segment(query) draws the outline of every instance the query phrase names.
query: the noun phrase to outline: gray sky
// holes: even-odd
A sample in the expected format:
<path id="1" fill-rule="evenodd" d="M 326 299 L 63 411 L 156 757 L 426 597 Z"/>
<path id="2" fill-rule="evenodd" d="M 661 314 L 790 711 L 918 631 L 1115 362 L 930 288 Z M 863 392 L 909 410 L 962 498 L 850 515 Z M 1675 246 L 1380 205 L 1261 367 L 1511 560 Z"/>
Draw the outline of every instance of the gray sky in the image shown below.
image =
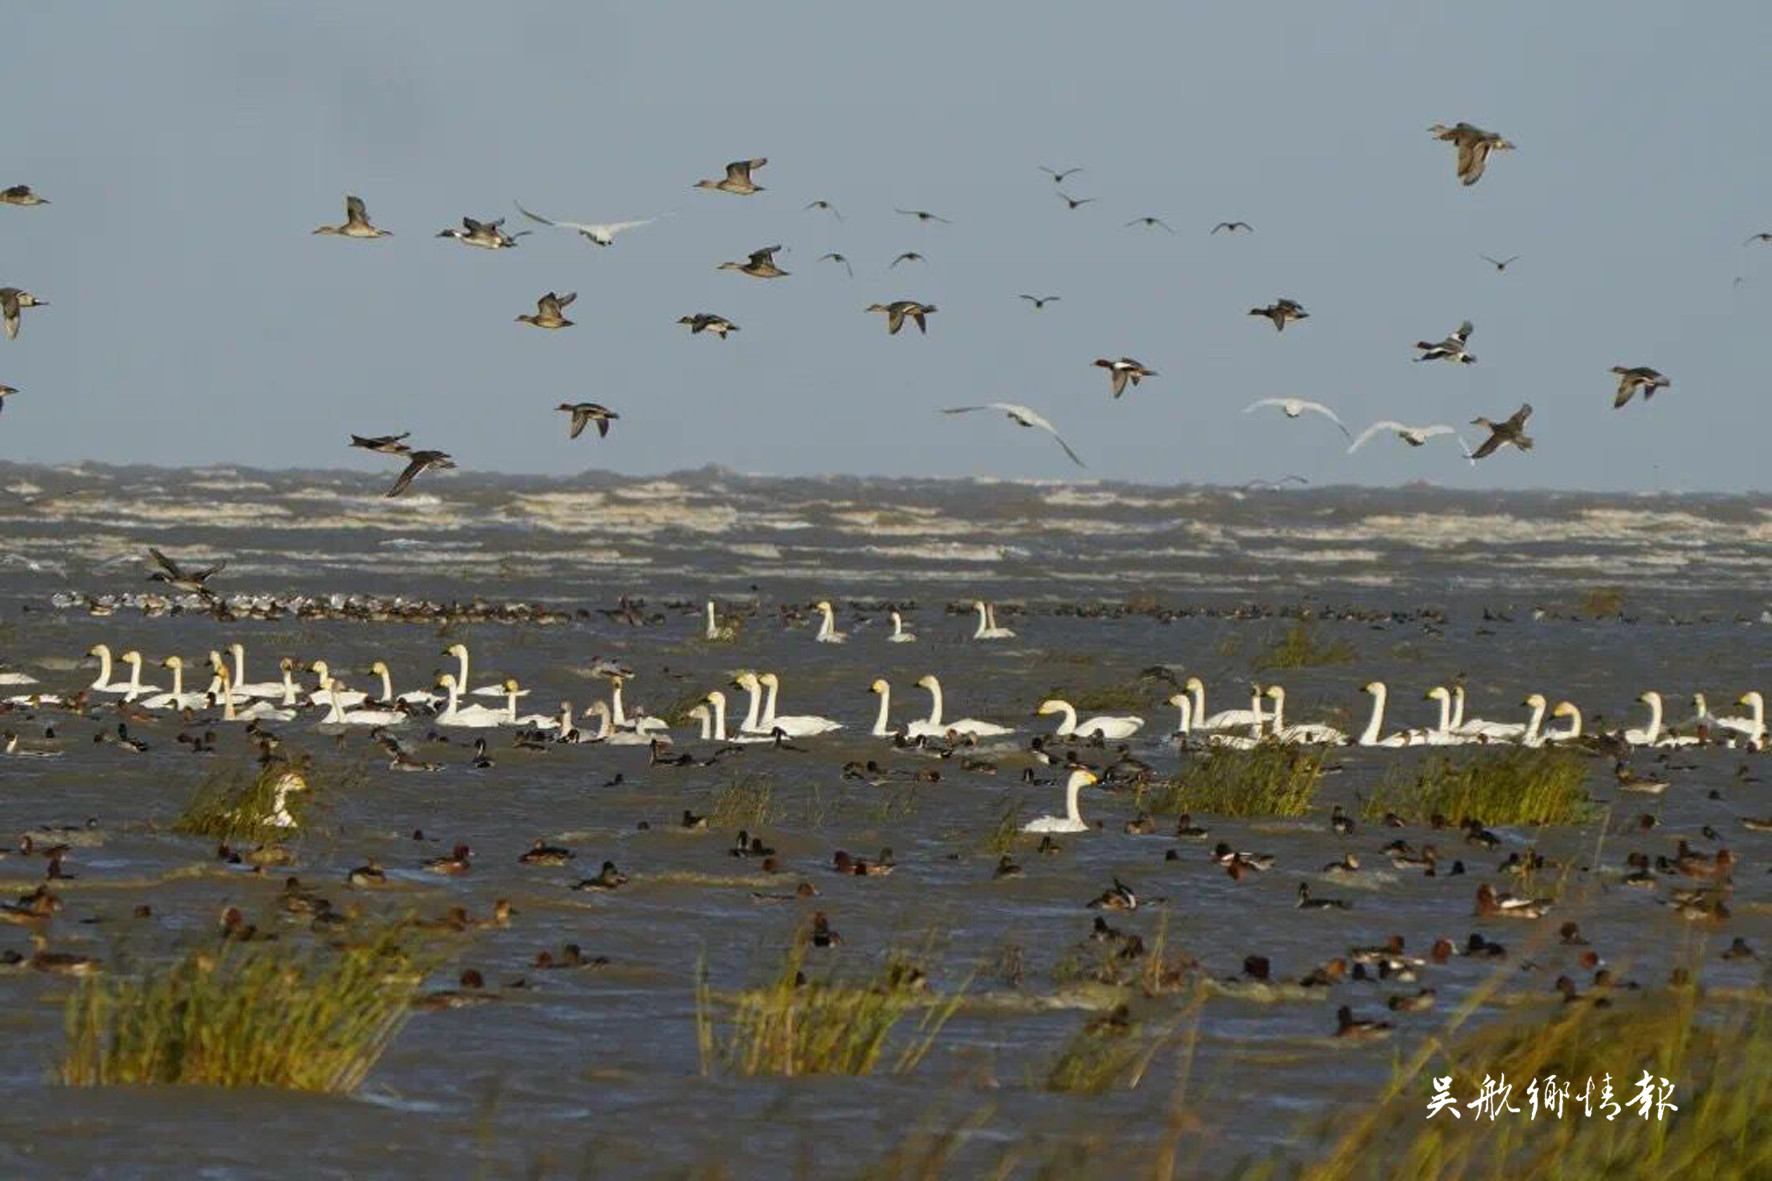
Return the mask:
<path id="1" fill-rule="evenodd" d="M 390 468 L 343 446 L 347 433 L 407 430 L 470 468 L 566 474 L 592 465 L 639 473 L 716 463 L 751 472 L 1070 477 L 1075 471 L 1050 440 L 991 417 L 939 418 L 935 407 L 996 400 L 1024 401 L 1054 420 L 1100 477 L 1226 483 L 1296 471 L 1315 482 L 1432 480 L 1451 485 L 1735 490 L 1768 486 L 1763 342 L 1772 296 L 1772 247 L 1741 244 L 1772 225 L 1772 163 L 1763 130 L 1772 9 L 1757 3 L 1079 5 L 726 3 L 590 5 L 166 3 L 28 5 L 9 14 L 0 63 L 9 98 L 0 184 L 32 183 L 53 205 L 0 211 L 0 280 L 51 299 L 0 352 L 0 381 L 25 390 L 0 417 L 0 458 Z M 1417 451 L 1379 439 L 1351 459 L 1330 423 L 1241 414 L 1247 401 L 1272 394 L 1321 398 L 1355 429 L 1376 418 L 1462 423 L 1532 402 L 1538 450 L 1468 466 L 1443 441 Z M 511 199 L 553 216 L 596 222 L 677 211 L 604 250 L 545 229 L 511 252 L 476 251 L 432 236 L 464 214 L 512 218 Z M 1467 190 L 1427 125 L 1465 119 L 1518 143 Z M 1610 365 L 1655 365 L 1675 382 L 1650 405 L 1612 411 Z M 939 305 L 927 336 L 889 336 L 865 304 L 905 296 Z M 584 399 L 622 413 L 609 439 L 568 442 L 555 403 Z M 513 322 L 546 289 L 577 290 L 576 328 L 549 334 Z M 1477 366 L 1412 364 L 1412 342 L 1440 338 L 1468 316 Z M 315 237 L 313 226 L 340 221 L 346 191 L 397 237 L 370 243 Z M 690 190 L 731 158 L 769 156 L 751 198 Z M 1091 359 L 1125 352 L 1162 373 L 1115 404 Z M 790 278 L 764 283 L 713 268 L 780 241 Z M 1285 294 L 1313 315 L 1280 335 L 1245 311 Z M 677 316 L 724 313 L 743 329 L 726 342 L 685 333 Z M 1036 164 L 1086 168 L 1063 187 L 1099 202 L 1069 213 Z M 1143 213 L 1164 217 L 1178 234 L 1121 228 Z M 935 210 L 955 224 L 922 226 L 892 206 Z M 1207 236 L 1214 222 L 1252 221 L 1254 236 Z M 1014 297 L 1022 291 L 1064 297 L 1038 314 Z M 817 256 L 832 249 L 854 259 L 856 279 Z M 835 202 L 846 220 L 801 209 L 815 197 Z M 1524 257 L 1498 275 L 1477 254 Z M 885 264 L 913 248 L 929 263 Z"/>

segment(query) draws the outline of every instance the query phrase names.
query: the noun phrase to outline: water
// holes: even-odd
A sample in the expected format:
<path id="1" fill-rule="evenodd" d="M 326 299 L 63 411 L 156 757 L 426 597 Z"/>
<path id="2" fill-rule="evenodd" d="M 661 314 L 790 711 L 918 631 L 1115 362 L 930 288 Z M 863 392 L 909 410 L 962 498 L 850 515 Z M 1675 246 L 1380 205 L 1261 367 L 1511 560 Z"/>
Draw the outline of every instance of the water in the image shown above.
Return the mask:
<path id="1" fill-rule="evenodd" d="M 1206 819 L 1210 841 L 1127 835 L 1131 795 L 1086 790 L 1082 810 L 1101 830 L 1064 838 L 1055 857 L 1017 845 L 1023 877 L 996 881 L 983 839 L 1012 805 L 1026 818 L 1063 809 L 1060 787 L 1019 783 L 1040 698 L 1130 684 L 1154 664 L 1206 680 L 1210 710 L 1244 705 L 1255 657 L 1301 610 L 1319 616 L 1317 638 L 1353 645 L 1352 663 L 1282 671 L 1289 719 L 1364 723 L 1368 679 L 1391 685 L 1391 728 L 1432 723 L 1423 691 L 1464 674 L 1473 715 L 1520 721 L 1527 691 L 1580 703 L 1587 726 L 1642 725 L 1638 691 L 1659 688 L 1678 718 L 1698 691 L 1722 714 L 1742 691 L 1772 683 L 1772 498 L 1465 495 L 1430 489 L 1256 492 L 1104 485 L 762 479 L 709 470 L 643 481 L 462 476 L 388 503 L 374 474 L 0 467 L 0 662 L 69 692 L 93 677 L 75 664 L 94 642 L 145 653 L 147 680 L 168 685 L 161 659 L 244 642 L 249 680 L 275 680 L 278 658 L 324 659 L 360 689 L 370 660 L 386 660 L 399 690 L 432 685 L 455 641 L 471 647 L 475 684 L 515 676 L 533 713 L 608 696 L 589 668 L 601 657 L 633 666 L 627 701 L 662 712 L 727 682 L 743 668 L 778 671 L 784 711 L 835 716 L 844 731 L 701 768 L 648 767 L 643 747 L 514 748 L 508 731 L 487 731 L 496 767 L 474 771 L 465 741 L 426 742 L 424 721 L 402 732 L 438 774 L 395 774 L 365 734 L 326 734 L 313 715 L 271 727 L 322 763 L 321 790 L 294 869 L 250 873 L 170 828 L 201 777 L 248 754 L 235 728 L 218 725 L 217 756 L 192 757 L 173 718 L 131 724 L 145 755 L 89 741 L 116 717 L 14 710 L 4 727 L 72 740 L 59 760 L 0 759 L 0 832 L 97 819 L 96 833 L 70 853 L 50 945 L 105 961 L 153 959 L 206 939 L 228 903 L 291 940 L 307 937 L 275 908 L 285 872 L 364 915 L 517 912 L 509 925 L 467 935 L 436 988 L 473 966 L 502 999 L 476 1008 L 417 1014 L 356 1096 L 53 1087 L 66 980 L 25 970 L 2 976 L 0 1171 L 9 1176 L 669 1175 L 850 1175 L 929 1125 L 968 1118 L 967 1161 L 1031 1133 L 1034 1157 L 1094 1133 L 1116 1146 L 1161 1136 L 1177 1093 L 1180 1049 L 1160 1050 L 1141 1086 L 1092 1099 L 1040 1087 L 1056 1051 L 1104 1002 L 1066 977 L 1097 912 L 1084 906 L 1118 876 L 1147 901 L 1108 920 L 1225 978 L 1258 952 L 1283 980 L 1397 932 L 1413 952 L 1478 931 L 1509 946 L 1507 1006 L 1547 1005 L 1557 974 L 1589 978 L 1555 933 L 1570 918 L 1621 977 L 1658 985 L 1681 948 L 1700 940 L 1707 987 L 1752 987 L 1762 969 L 1717 958 L 1734 935 L 1768 950 L 1767 836 L 1739 822 L 1772 814 L 1764 757 L 1725 749 L 1678 751 L 1665 796 L 1620 796 L 1600 759 L 1588 779 L 1607 819 L 1541 834 L 1505 830 L 1490 853 L 1427 829 L 1331 831 L 1326 819 L 1422 752 L 1337 749 L 1311 817 L 1295 820 Z M 1297 1151 L 1300 1130 L 1348 1111 L 1496 965 L 1462 958 L 1425 968 L 1414 986 L 1345 981 L 1318 999 L 1275 1004 L 1216 996 L 1202 1010 L 1186 1101 L 1199 1123 L 1188 1148 L 1207 1172 L 1255 1151 Z M 896 947 L 919 950 L 937 988 L 974 995 L 907 1078 L 703 1079 L 695 1037 L 693 985 L 701 961 L 718 991 L 763 982 L 817 908 L 845 941 L 813 956 L 814 969 L 864 970 Z M 895 722 L 927 708 L 917 677 L 940 675 L 950 712 L 1018 727 L 988 775 L 870 739 L 876 676 L 893 684 Z M 1626 853 L 1672 854 L 1681 836 L 1708 852 L 1707 824 L 1738 858 L 1729 922 L 1699 931 L 1651 892 L 1619 885 Z M 778 874 L 727 854 L 734 833 L 676 828 L 742 775 L 767 782 Z M 1518 888 L 1496 865 L 1530 844 L 1570 869 L 1539 877 L 1560 908 L 1539 923 L 1475 920 L 1476 883 Z M 140 558 L 148 543 L 195 563 L 222 557 L 235 620 L 167 607 Z M 343 595 L 529 606 L 558 622 L 452 624 L 341 618 Z M 1168 686 L 1152 679 L 1135 711 L 1149 720 L 1132 750 L 1162 774 L 1176 767 Z M 1377 850 L 1395 836 L 1436 842 L 1470 872 L 1432 878 L 1392 870 Z M 1398 1024 L 1392 1042 L 1356 1047 L 1330 1038 L 1339 1003 Z M 1276 869 L 1235 883 L 1206 857 L 1215 841 L 1275 855 Z M 845 761 L 941 771 L 940 783 L 872 785 L 841 776 Z M 899 867 L 890 877 L 840 877 L 827 867 L 838 848 L 870 858 L 888 846 Z M 973 643 L 972 598 L 992 598 L 1015 639 Z M 475 849 L 471 873 L 441 879 L 418 866 L 459 840 Z M 517 856 L 539 837 L 578 853 L 570 869 L 524 868 Z M 6 898 L 35 887 L 43 862 L 15 854 L 0 863 Z M 743 622 L 734 644 L 700 639 L 706 597 Z M 608 858 L 633 878 L 614 894 L 567 890 Z M 602 967 L 537 970 L 536 953 L 574 941 Z M 814 644 L 816 598 L 834 600 L 848 644 Z M 1365 883 L 1326 882 L 1317 871 L 1349 850 L 1370 870 Z M 373 856 L 389 869 L 384 891 L 351 890 L 345 872 Z M 1147 1030 L 1180 1023 L 1180 999 L 1135 1000 Z M 1347 913 L 1296 910 L 1298 881 L 1354 904 Z M 1583 602 L 1599 587 L 1622 592 L 1624 618 L 1587 619 Z M 1385 996 L 1436 988 L 1435 1012 L 1391 1015 Z M 900 604 L 917 644 L 886 644 L 885 602 Z M 626 595 L 659 622 L 635 626 L 601 613 Z M 27 928 L 0 925 L 0 947 L 30 953 Z M 818 888 L 813 900 L 774 900 L 801 880 Z M 1661 819 L 1653 833 L 1623 830 L 1645 811 Z M 706 751 L 680 728 L 677 749 Z"/>

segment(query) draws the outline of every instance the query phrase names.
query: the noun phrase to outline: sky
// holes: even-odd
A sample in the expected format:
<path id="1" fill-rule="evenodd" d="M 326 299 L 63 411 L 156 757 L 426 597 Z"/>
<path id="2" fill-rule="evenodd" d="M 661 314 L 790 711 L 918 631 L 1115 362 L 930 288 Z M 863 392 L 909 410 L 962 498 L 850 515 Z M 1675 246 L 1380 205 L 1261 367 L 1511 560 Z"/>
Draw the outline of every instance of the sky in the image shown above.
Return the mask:
<path id="1" fill-rule="evenodd" d="M 593 467 L 641 475 L 716 464 L 740 471 L 1237 483 L 1295 473 L 1313 482 L 1731 492 L 1772 486 L 1763 344 L 1772 298 L 1772 247 L 1742 240 L 1772 226 L 1772 154 L 1763 149 L 1772 7 L 1756 3 L 1251 4 L 731 3 L 202 3 L 29 5 L 10 12 L 0 62 L 8 93 L 0 185 L 28 182 L 53 204 L 0 210 L 0 281 L 49 299 L 0 350 L 0 382 L 22 389 L 0 416 L 0 460 L 389 469 L 390 460 L 345 448 L 348 434 L 406 431 L 470 469 L 567 475 Z M 1332 422 L 1242 411 L 1270 395 L 1321 399 L 1355 431 L 1377 419 L 1461 424 L 1534 405 L 1532 453 L 1503 452 L 1472 469 L 1444 439 L 1417 450 L 1380 438 L 1352 457 Z M 516 250 L 482 252 L 433 235 L 465 214 L 523 225 L 512 200 L 553 217 L 596 222 L 669 214 L 602 249 L 542 226 Z M 1428 125 L 1465 119 L 1517 143 L 1467 189 Z M 939 407 L 1021 402 L 1050 417 L 1090 466 L 1079 472 L 1051 440 L 994 416 L 941 417 Z M 313 236 L 349 192 L 395 237 L 367 242 Z M 889 335 L 867 304 L 903 297 L 938 305 L 927 335 Z M 1468 317 L 1478 365 L 1414 364 L 1414 341 L 1439 339 Z M 1614 412 L 1612 365 L 1654 365 L 1673 387 Z M 573 328 L 550 333 L 514 322 L 545 290 L 578 291 Z M 569 440 L 556 404 L 586 400 L 622 415 L 609 437 Z M 751 198 L 691 189 L 732 159 L 768 157 Z M 1116 402 L 1092 359 L 1126 354 L 1160 373 Z M 715 267 L 777 242 L 788 278 L 761 282 Z M 1281 334 L 1246 311 L 1285 295 L 1312 315 Z M 728 341 L 689 335 L 676 318 L 706 310 L 741 325 Z M 1094 202 L 1069 211 L 1037 165 L 1084 168 L 1062 188 Z M 893 208 L 931 209 L 954 223 L 922 225 Z M 1253 223 L 1251 236 L 1208 233 L 1230 218 Z M 1499 274 L 1478 255 L 1522 257 Z M 1125 227 L 1150 214 L 1177 231 Z M 1016 296 L 1059 294 L 1040 312 Z M 849 255 L 855 278 L 820 254 Z M 830 200 L 844 220 L 804 206 Z"/>

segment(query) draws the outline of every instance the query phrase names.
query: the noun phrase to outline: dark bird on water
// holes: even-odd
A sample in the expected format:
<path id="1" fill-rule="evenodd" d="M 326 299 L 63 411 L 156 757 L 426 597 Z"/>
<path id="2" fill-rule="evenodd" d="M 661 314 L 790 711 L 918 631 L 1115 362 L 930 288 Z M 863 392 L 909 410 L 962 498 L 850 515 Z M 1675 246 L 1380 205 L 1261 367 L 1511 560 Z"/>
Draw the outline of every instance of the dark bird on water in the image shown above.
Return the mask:
<path id="1" fill-rule="evenodd" d="M 411 448 L 402 441 L 410 436 L 410 432 L 405 432 L 397 435 L 377 436 L 368 437 L 352 434 L 350 446 L 386 454 L 399 455 L 410 454 Z"/>
<path id="2" fill-rule="evenodd" d="M 1277 331 L 1282 331 L 1287 323 L 1309 318 L 1309 314 L 1299 302 L 1287 298 L 1280 298 L 1268 306 L 1250 309 L 1248 315 L 1266 317 L 1272 322 Z"/>
<path id="3" fill-rule="evenodd" d="M 556 410 L 571 414 L 569 437 L 573 439 L 578 438 L 588 423 L 595 422 L 600 437 L 607 437 L 610 422 L 621 416 L 596 403 L 584 402 L 573 404 L 560 404 Z"/>
<path id="4" fill-rule="evenodd" d="M 926 305 L 914 300 L 898 300 L 888 304 L 876 303 L 869 305 L 865 310 L 869 312 L 878 312 L 887 315 L 889 335 L 895 335 L 899 333 L 907 317 L 915 321 L 921 333 L 926 334 L 926 316 L 939 310 L 933 305 Z"/>
<path id="5" fill-rule="evenodd" d="M 1172 234 L 1176 233 L 1168 224 L 1159 217 L 1146 215 L 1138 217 L 1126 223 L 1124 227 L 1129 228 L 1142 225 L 1147 228 L 1161 228 Z"/>
<path id="6" fill-rule="evenodd" d="M 24 207 L 44 205 L 50 202 L 36 194 L 28 184 L 18 184 L 0 190 L 0 204 L 4 204 Z"/>
<path id="7" fill-rule="evenodd" d="M 577 299 L 577 292 L 560 295 L 551 291 L 538 298 L 537 311 L 533 314 L 521 314 L 515 318 L 517 322 L 524 322 L 543 329 L 559 329 L 573 325 L 574 321 L 567 319 L 563 314 L 563 309 Z"/>
<path id="8" fill-rule="evenodd" d="M 698 181 L 693 187 L 742 195 L 750 195 L 765 189 L 753 183 L 751 175 L 754 170 L 764 167 L 768 162 L 768 158 L 756 158 L 748 160 L 735 161 L 726 165 L 725 176 L 717 180 L 705 179 Z"/>
<path id="9" fill-rule="evenodd" d="M 1216 234 L 1222 230 L 1234 234 L 1239 231 L 1252 234 L 1253 228 L 1249 223 L 1242 221 L 1221 221 L 1212 229 L 1211 234 Z"/>
<path id="10" fill-rule="evenodd" d="M 1476 358 L 1466 350 L 1465 346 L 1473 330 L 1472 322 L 1465 320 L 1457 329 L 1440 343 L 1418 341 L 1415 347 L 1423 351 L 1414 361 L 1448 360 L 1468 365 L 1476 363 Z"/>
<path id="11" fill-rule="evenodd" d="M 1052 302 L 1059 301 L 1061 297 L 1055 295 L 1040 297 L 1027 294 L 1021 294 L 1018 298 L 1030 302 L 1033 306 L 1034 310 L 1041 310 L 1047 303 Z"/>
<path id="12" fill-rule="evenodd" d="M 15 287 L 0 287 L 0 312 L 4 318 L 4 327 L 6 335 L 9 339 L 14 339 L 18 336 L 20 325 L 20 313 L 22 308 L 49 306 L 48 301 L 35 296 L 29 292 Z"/>
<path id="13" fill-rule="evenodd" d="M 1132 358 L 1124 356 L 1117 360 L 1098 358 L 1092 364 L 1108 371 L 1112 396 L 1118 398 L 1122 395 L 1128 382 L 1136 387 L 1143 378 L 1157 376 L 1156 371 L 1150 370 Z"/>
<path id="14" fill-rule="evenodd" d="M 1504 272 L 1510 264 L 1518 260 L 1521 256 L 1517 255 L 1504 259 L 1497 259 L 1485 254 L 1480 254 L 1481 258 L 1492 265 L 1499 272 Z"/>
<path id="15" fill-rule="evenodd" d="M 1613 366 L 1610 371 L 1620 378 L 1614 402 L 1615 409 L 1623 407 L 1640 387 L 1643 392 L 1644 401 L 1648 401 L 1657 390 L 1670 386 L 1672 381 L 1651 367 L 1631 367 Z"/>
<path id="16" fill-rule="evenodd" d="M 399 496 L 407 490 L 417 476 L 428 470 L 444 470 L 453 469 L 457 466 L 447 453 L 434 450 L 409 451 L 409 463 L 385 495 L 390 498 Z"/>
<path id="17" fill-rule="evenodd" d="M 783 248 L 779 244 L 774 246 L 758 249 L 750 254 L 746 262 L 722 262 L 717 269 L 733 270 L 746 275 L 763 279 L 784 277 L 791 273 L 780 269 L 774 262 L 773 256 Z"/>
<path id="18" fill-rule="evenodd" d="M 391 232 L 373 226 L 368 219 L 365 203 L 357 196 L 347 195 L 345 199 L 346 221 L 339 225 L 323 225 L 314 230 L 312 234 L 368 239 L 392 236 Z"/>
<path id="19" fill-rule="evenodd" d="M 1487 428 L 1490 432 L 1488 439 L 1472 453 L 1471 458 L 1473 462 L 1491 455 L 1503 446 L 1511 445 L 1521 450 L 1530 450 L 1533 445 L 1532 439 L 1524 433 L 1524 426 L 1532 411 L 1530 404 L 1523 404 L 1519 410 L 1505 421 L 1497 423 L 1483 417 L 1474 418 L 1471 424 Z"/>
<path id="20" fill-rule="evenodd" d="M 698 313 L 680 317 L 678 323 L 689 327 L 692 335 L 707 332 L 725 339 L 728 333 L 740 330 L 738 326 L 721 316 L 709 313 Z"/>
<path id="21" fill-rule="evenodd" d="M 1460 122 L 1451 127 L 1436 124 L 1427 129 L 1439 140 L 1455 144 L 1457 148 L 1456 174 L 1465 186 L 1474 185 L 1483 174 L 1490 151 L 1512 151 L 1515 145 L 1497 134 L 1483 130 L 1465 122 Z"/>

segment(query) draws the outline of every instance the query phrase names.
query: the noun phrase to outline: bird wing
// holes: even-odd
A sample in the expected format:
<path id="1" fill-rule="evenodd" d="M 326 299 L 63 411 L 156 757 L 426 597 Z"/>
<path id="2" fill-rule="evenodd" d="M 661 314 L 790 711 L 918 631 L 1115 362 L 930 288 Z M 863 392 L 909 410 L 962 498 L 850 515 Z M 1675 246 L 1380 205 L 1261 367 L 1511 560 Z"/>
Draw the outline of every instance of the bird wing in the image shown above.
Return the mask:
<path id="1" fill-rule="evenodd" d="M 950 415 L 954 415 L 991 409 L 1007 410 L 1006 404 L 995 403 L 988 405 L 955 407 L 951 408 L 945 408 L 940 412 Z"/>
<path id="2" fill-rule="evenodd" d="M 362 199 L 353 195 L 346 195 L 345 203 L 347 223 L 367 224 L 366 206 Z"/>
<path id="3" fill-rule="evenodd" d="M 1514 415 L 1509 418 L 1508 423 L 1516 429 L 1522 428 L 1533 412 L 1532 406 L 1528 403 L 1523 403 L 1521 407 Z"/>
<path id="4" fill-rule="evenodd" d="M 556 297 L 555 302 L 556 308 L 563 308 L 573 303 L 578 296 L 576 292 L 572 292 L 565 295 Z"/>
<path id="5" fill-rule="evenodd" d="M 1384 420 L 1373 423 L 1354 439 L 1348 450 L 1348 454 L 1352 454 L 1367 442 L 1375 435 L 1385 431 L 1401 431 L 1409 429 L 1405 424 L 1392 420 Z"/>
<path id="6" fill-rule="evenodd" d="M 773 262 L 773 255 L 782 250 L 782 245 L 778 244 L 773 246 L 759 249 L 750 253 L 749 259 L 752 264 L 767 262 Z"/>
<path id="7" fill-rule="evenodd" d="M 588 411 L 581 407 L 576 407 L 571 410 L 571 420 L 569 438 L 574 439 L 579 437 L 591 417 Z"/>
<path id="8" fill-rule="evenodd" d="M 659 217 L 649 217 L 618 222 L 589 226 L 587 231 L 594 234 L 598 232 L 605 236 L 613 236 L 628 229 L 641 227 L 656 221 Z"/>
<path id="9" fill-rule="evenodd" d="M 154 547 L 148 547 L 148 551 L 153 560 L 160 566 L 163 571 L 173 578 L 182 580 L 185 576 L 180 567 L 171 559 Z"/>
<path id="10" fill-rule="evenodd" d="M 905 309 L 898 305 L 893 305 L 888 311 L 889 335 L 896 335 L 902 328 L 905 316 Z"/>
<path id="11" fill-rule="evenodd" d="M 1615 397 L 1614 408 L 1621 408 L 1630 400 L 1634 393 L 1639 380 L 1634 374 L 1627 372 L 1621 376 Z"/>
<path id="12" fill-rule="evenodd" d="M 1297 404 L 1301 409 L 1322 415 L 1336 424 L 1343 434 L 1351 439 L 1351 436 L 1342 422 L 1332 409 L 1320 402 L 1308 401 L 1299 401 Z"/>
<path id="13" fill-rule="evenodd" d="M 1245 407 L 1244 412 L 1249 413 L 1261 408 L 1272 406 L 1287 408 L 1294 400 L 1283 398 L 1264 398 L 1251 403 Z"/>
<path id="14" fill-rule="evenodd" d="M 228 564 L 225 560 L 211 567 L 191 572 L 189 577 L 193 581 L 201 583 L 225 569 Z"/>
<path id="15" fill-rule="evenodd" d="M 412 459 L 407 466 L 401 473 L 394 484 L 384 495 L 389 498 L 396 497 L 402 494 L 411 484 L 418 474 L 426 468 L 430 461 L 428 457 L 419 456 Z"/>
<path id="16" fill-rule="evenodd" d="M 1128 378 L 1128 371 L 1117 368 L 1109 369 L 1112 395 L 1117 399 L 1123 394 Z"/>
<path id="17" fill-rule="evenodd" d="M 1447 434 L 1456 434 L 1456 428 L 1446 424 L 1433 424 L 1425 427 L 1411 428 L 1418 436 L 1425 439 Z"/>
<path id="18" fill-rule="evenodd" d="M 768 163 L 767 158 L 757 158 L 748 160 L 731 162 L 726 167 L 727 179 L 741 179 L 747 182 L 751 179 L 750 174 L 753 169 L 759 169 Z"/>
<path id="19" fill-rule="evenodd" d="M 1469 452 L 1469 456 L 1472 462 L 1490 455 L 1500 446 L 1503 436 L 1492 429 L 1490 437 L 1473 452 Z"/>
<path id="20" fill-rule="evenodd" d="M 1488 140 L 1479 140 L 1466 147 L 1461 145 L 1460 152 L 1461 174 L 1464 183 L 1467 187 L 1477 182 L 1483 174 L 1491 145 Z"/>
<path id="21" fill-rule="evenodd" d="M 1470 320 L 1463 320 L 1457 331 L 1452 334 L 1452 339 L 1458 341 L 1460 345 L 1467 343 L 1470 336 L 1475 328 Z"/>
<path id="22" fill-rule="evenodd" d="M 513 201 L 514 205 L 521 214 L 533 221 L 550 226 L 565 226 L 576 229 L 588 229 L 589 227 L 583 226 L 568 222 L 557 222 L 524 208 L 520 203 Z"/>
<path id="23" fill-rule="evenodd" d="M 956 408 L 943 413 L 962 413 L 974 410 L 994 409 L 1003 412 L 1019 425 L 1044 430 L 1054 438 L 1069 457 L 1079 466 L 1087 466 L 1048 420 L 1028 407 L 1018 404 L 995 402 L 985 406 Z"/>
<path id="24" fill-rule="evenodd" d="M 610 419 L 616 417 L 614 414 L 606 412 L 595 418 L 600 437 L 607 437 L 610 429 Z"/>

